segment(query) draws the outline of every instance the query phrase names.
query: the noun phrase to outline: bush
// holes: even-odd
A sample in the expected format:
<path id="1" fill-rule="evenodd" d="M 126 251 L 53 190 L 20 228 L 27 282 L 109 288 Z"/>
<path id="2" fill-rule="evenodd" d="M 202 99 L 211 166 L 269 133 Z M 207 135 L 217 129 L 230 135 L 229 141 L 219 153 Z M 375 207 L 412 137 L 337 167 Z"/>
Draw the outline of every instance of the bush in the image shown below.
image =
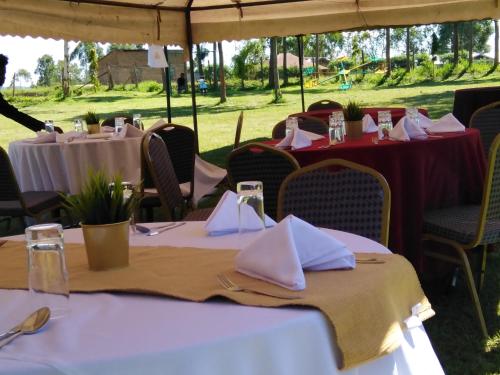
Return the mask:
<path id="1" fill-rule="evenodd" d="M 139 83 L 139 85 L 138 90 L 144 92 L 159 92 L 163 90 L 163 85 L 160 83 L 155 81 L 149 80 L 148 81 L 144 81 Z"/>

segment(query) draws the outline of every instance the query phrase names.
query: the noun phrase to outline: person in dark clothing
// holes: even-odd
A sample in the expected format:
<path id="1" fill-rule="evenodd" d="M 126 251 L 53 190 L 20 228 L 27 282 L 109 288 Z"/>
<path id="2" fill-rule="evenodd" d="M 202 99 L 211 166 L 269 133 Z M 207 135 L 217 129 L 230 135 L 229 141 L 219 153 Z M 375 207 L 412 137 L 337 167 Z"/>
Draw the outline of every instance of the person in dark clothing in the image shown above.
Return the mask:
<path id="1" fill-rule="evenodd" d="M 186 85 L 186 81 L 184 73 L 181 73 L 179 78 L 177 80 L 177 87 L 178 95 L 187 91 Z"/>
<path id="2" fill-rule="evenodd" d="M 11 119 L 28 128 L 33 131 L 37 131 L 45 129 L 44 123 L 20 111 L 6 101 L 0 92 L 0 114 Z M 0 53 L 0 87 L 4 85 L 5 80 L 6 70 L 6 66 L 8 62 L 8 58 L 4 55 Z"/>

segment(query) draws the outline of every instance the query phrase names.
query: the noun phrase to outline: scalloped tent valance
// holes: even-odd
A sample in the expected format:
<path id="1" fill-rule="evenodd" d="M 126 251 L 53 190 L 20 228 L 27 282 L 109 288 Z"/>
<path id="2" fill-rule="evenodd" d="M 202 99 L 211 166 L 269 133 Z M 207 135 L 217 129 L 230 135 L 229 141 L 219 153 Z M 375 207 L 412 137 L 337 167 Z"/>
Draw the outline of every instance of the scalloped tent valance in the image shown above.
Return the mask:
<path id="1" fill-rule="evenodd" d="M 2 17 L 0 24 L 0 34 L 41 37 L 60 39 L 126 43 L 177 44 L 184 48 L 188 45 L 188 29 L 186 25 L 191 23 L 193 43 L 246 39 L 271 36 L 282 36 L 376 27 L 412 25 L 493 18 L 500 18 L 499 0 L 190 0 L 73 0 L 0 0 L 0 13 Z"/>

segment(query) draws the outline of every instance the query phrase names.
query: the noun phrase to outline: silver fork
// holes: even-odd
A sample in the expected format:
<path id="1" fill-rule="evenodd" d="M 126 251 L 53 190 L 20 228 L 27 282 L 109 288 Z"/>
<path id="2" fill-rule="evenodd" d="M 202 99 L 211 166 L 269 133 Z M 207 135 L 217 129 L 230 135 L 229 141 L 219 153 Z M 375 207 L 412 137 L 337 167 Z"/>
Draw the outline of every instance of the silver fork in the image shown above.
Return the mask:
<path id="1" fill-rule="evenodd" d="M 264 295 L 277 298 L 284 299 L 289 299 L 291 300 L 296 299 L 300 299 L 303 297 L 296 295 L 287 295 L 279 293 L 269 292 L 254 289 L 250 288 L 244 288 L 239 286 L 233 282 L 224 274 L 220 273 L 221 274 L 217 274 L 217 278 L 220 284 L 226 289 L 230 291 L 237 292 L 246 292 Z"/>

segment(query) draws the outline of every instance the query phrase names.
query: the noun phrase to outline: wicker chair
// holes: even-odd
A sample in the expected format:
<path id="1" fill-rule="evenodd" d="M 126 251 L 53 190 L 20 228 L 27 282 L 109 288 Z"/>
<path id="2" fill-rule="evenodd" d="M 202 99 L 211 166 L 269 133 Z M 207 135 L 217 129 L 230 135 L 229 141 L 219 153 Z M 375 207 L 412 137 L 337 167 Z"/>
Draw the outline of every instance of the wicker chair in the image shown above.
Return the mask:
<path id="1" fill-rule="evenodd" d="M 500 133 L 500 102 L 495 102 L 480 108 L 473 113 L 469 123 L 469 127 L 479 129 L 485 155 L 487 158 L 491 144 L 498 133 Z"/>
<path id="2" fill-rule="evenodd" d="M 236 128 L 235 139 L 234 143 L 233 150 L 239 147 L 241 135 L 242 128 L 243 122 L 243 111 L 241 111 L 239 116 L 238 119 Z"/>
<path id="3" fill-rule="evenodd" d="M 59 193 L 54 191 L 35 191 L 21 192 L 11 164 L 8 155 L 4 149 L 0 147 L 0 216 L 13 217 L 21 217 L 26 216 L 33 217 L 36 222 L 41 222 L 43 213 L 61 208 L 62 199 Z"/>
<path id="4" fill-rule="evenodd" d="M 307 111 L 321 110 L 326 109 L 343 109 L 343 106 L 339 103 L 334 101 L 328 100 L 322 100 L 317 102 L 313 103 L 308 107 Z"/>
<path id="5" fill-rule="evenodd" d="M 133 118 L 127 115 L 123 114 L 119 115 L 116 115 L 112 117 L 105 119 L 101 124 L 101 126 L 104 126 L 115 127 L 115 118 L 119 118 L 121 117 L 125 119 L 124 122 L 129 124 L 133 124 Z"/>
<path id="6" fill-rule="evenodd" d="M 234 191 L 237 183 L 243 181 L 249 181 L 253 180 L 262 181 L 264 192 L 264 205 L 266 214 L 273 218 L 276 218 L 277 201 L 278 191 L 283 180 L 292 172 L 299 168 L 298 162 L 287 152 L 259 143 L 250 143 L 235 150 L 230 153 L 227 163 L 228 177 L 231 187 Z"/>
<path id="7" fill-rule="evenodd" d="M 461 265 L 464 270 L 469 291 L 475 307 L 483 335 L 487 338 L 487 330 L 473 276 L 466 251 L 481 246 L 481 267 L 478 276 L 478 284 L 479 290 L 483 284 L 486 262 L 487 246 L 500 242 L 500 135 L 496 135 L 490 149 L 488 170 L 484 186 L 482 201 L 480 205 L 468 205 L 434 210 L 424 213 L 423 241 L 434 241 L 447 245 L 454 250 L 453 254 L 446 254 L 438 249 L 426 249 L 424 255 Z"/>
<path id="8" fill-rule="evenodd" d="M 371 239 L 378 242 L 387 247 L 388 241 L 391 194 L 388 184 L 383 176 L 378 172 L 368 167 L 344 160 L 338 159 L 330 159 L 303 168 L 289 175 L 284 181 L 280 189 L 278 199 L 278 221 L 290 214 L 292 214 L 316 226 L 351 232 Z"/>
<path id="9" fill-rule="evenodd" d="M 146 162 L 153 181 L 157 189 L 162 207 L 167 217 L 167 220 L 174 221 L 182 219 L 188 221 L 199 221 L 206 220 L 213 209 L 201 209 L 188 212 L 188 207 L 187 200 L 183 197 L 175 171 L 174 167 L 169 154 L 167 146 L 163 140 L 158 134 L 152 132 L 146 133 L 143 139 L 143 149 Z"/>
<path id="10" fill-rule="evenodd" d="M 318 118 L 310 116 L 298 116 L 298 124 L 300 129 L 308 131 L 317 134 L 323 135 L 328 134 L 328 125 L 322 120 Z M 281 139 L 285 137 L 286 129 L 286 119 L 281 121 L 275 125 L 272 131 L 272 139 Z"/>

